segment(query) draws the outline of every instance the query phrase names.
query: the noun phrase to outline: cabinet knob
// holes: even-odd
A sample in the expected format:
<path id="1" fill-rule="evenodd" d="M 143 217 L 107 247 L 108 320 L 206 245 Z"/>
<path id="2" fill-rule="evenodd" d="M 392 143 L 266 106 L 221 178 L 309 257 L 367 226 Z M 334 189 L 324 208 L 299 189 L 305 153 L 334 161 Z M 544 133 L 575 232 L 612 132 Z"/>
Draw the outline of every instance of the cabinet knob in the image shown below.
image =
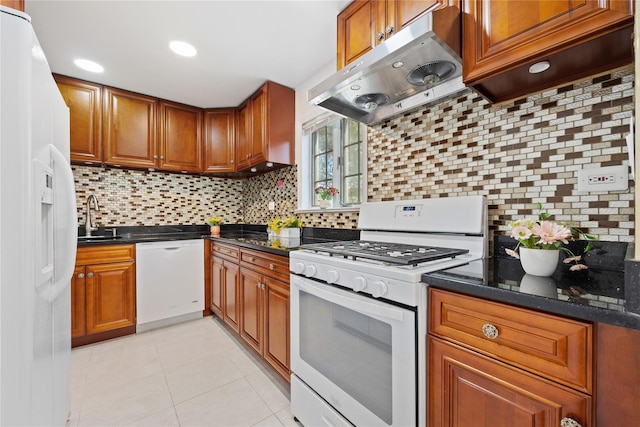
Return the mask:
<path id="1" fill-rule="evenodd" d="M 376 39 L 378 40 L 382 40 L 384 36 L 384 33 L 382 32 L 377 32 L 376 35 Z"/>
<path id="2" fill-rule="evenodd" d="M 224 266 L 221 265 L 219 268 L 220 271 L 223 271 L 224 270 Z"/>
<path id="3" fill-rule="evenodd" d="M 249 153 L 248 156 L 248 158 L 251 158 L 252 157 L 252 153 Z"/>
<path id="4" fill-rule="evenodd" d="M 230 164 L 234 164 L 234 160 L 230 160 Z"/>
<path id="5" fill-rule="evenodd" d="M 163 160 L 165 159 L 165 156 L 160 156 L 160 159 Z"/>
<path id="6" fill-rule="evenodd" d="M 85 276 L 85 274 L 83 273 L 79 273 L 77 276 L 78 279 L 83 279 Z"/>
<path id="7" fill-rule="evenodd" d="M 483 333 L 487 338 L 491 339 L 495 339 L 498 337 L 499 333 L 497 328 L 493 325 L 489 323 L 483 325 L 482 330 Z"/>
<path id="8" fill-rule="evenodd" d="M 87 278 L 92 278 L 94 275 L 94 273 L 90 272 L 88 273 L 87 274 Z"/>
<path id="9" fill-rule="evenodd" d="M 259 281 L 257 284 L 257 287 L 261 289 L 262 287 L 262 285 Z"/>
<path id="10" fill-rule="evenodd" d="M 579 423 L 573 419 L 568 417 L 561 419 L 560 427 L 582 427 L 580 423 Z"/>
<path id="11" fill-rule="evenodd" d="M 394 28 L 394 27 L 390 25 L 388 26 L 387 26 L 385 30 L 386 34 L 391 34 L 393 32 Z"/>
<path id="12" fill-rule="evenodd" d="M 253 257 L 249 257 L 249 261 L 253 263 L 255 262 L 255 258 Z"/>
<path id="13" fill-rule="evenodd" d="M 155 155 L 154 154 L 153 159 L 158 159 L 158 157 L 159 156 Z"/>
<path id="14" fill-rule="evenodd" d="M 270 264 L 269 266 L 270 270 L 275 270 L 275 264 L 271 263 Z"/>

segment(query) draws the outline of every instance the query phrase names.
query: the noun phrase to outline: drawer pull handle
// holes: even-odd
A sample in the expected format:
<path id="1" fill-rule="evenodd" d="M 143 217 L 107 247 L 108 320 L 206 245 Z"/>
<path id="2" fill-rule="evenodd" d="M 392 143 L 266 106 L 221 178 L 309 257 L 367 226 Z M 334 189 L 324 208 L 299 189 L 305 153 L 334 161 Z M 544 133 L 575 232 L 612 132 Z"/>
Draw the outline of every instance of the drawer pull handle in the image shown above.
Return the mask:
<path id="1" fill-rule="evenodd" d="M 582 427 L 580 423 L 579 423 L 573 419 L 568 417 L 561 419 L 560 427 Z"/>
<path id="2" fill-rule="evenodd" d="M 495 339 L 498 337 L 499 333 L 497 328 L 493 325 L 489 323 L 483 325 L 482 330 L 483 333 L 487 338 L 491 339 Z"/>
<path id="3" fill-rule="evenodd" d="M 275 270 L 275 264 L 271 263 L 270 264 L 269 266 L 270 270 Z"/>

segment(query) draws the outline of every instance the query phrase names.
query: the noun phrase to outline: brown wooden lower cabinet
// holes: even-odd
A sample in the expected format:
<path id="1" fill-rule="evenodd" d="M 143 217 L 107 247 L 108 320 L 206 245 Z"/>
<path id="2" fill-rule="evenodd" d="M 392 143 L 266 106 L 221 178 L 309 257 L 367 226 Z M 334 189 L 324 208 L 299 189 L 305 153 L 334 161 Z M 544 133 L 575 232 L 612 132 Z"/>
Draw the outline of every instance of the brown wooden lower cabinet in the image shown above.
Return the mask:
<path id="1" fill-rule="evenodd" d="M 288 259 L 281 256 L 236 248 L 232 246 L 212 242 L 210 262 L 210 307 L 212 312 L 227 323 L 234 331 L 285 379 L 289 381 L 290 372 L 289 301 Z"/>
<path id="2" fill-rule="evenodd" d="M 560 426 L 562 421 L 574 420 L 583 427 L 595 426 L 592 397 L 593 355 L 593 324 L 583 322 L 447 291 L 429 288 L 429 325 L 427 373 L 427 401 L 428 425 L 434 427 L 474 426 L 485 427 L 529 426 L 533 427 Z"/>
<path id="3" fill-rule="evenodd" d="M 640 331 L 601 323 L 596 323 L 597 360 L 596 373 L 596 422 L 598 427 L 617 427 L 638 425 L 640 421 L 640 405 L 638 401 L 640 394 L 640 365 L 639 361 L 640 349 Z"/>
<path id="4" fill-rule="evenodd" d="M 136 322 L 135 245 L 105 245 L 107 246 L 84 247 L 78 249 L 74 274 L 71 283 L 71 302 L 72 346 L 74 347 L 129 334 L 135 333 Z"/>
<path id="5" fill-rule="evenodd" d="M 475 426 L 507 427 L 520 426 L 542 427 L 551 426 L 559 426 L 562 419 L 568 417 L 573 418 L 584 427 L 593 425 L 591 419 L 591 397 L 567 387 L 561 386 L 552 382 L 453 344 L 434 338 L 429 338 L 429 388 L 428 409 L 429 425 L 434 427 Z"/>

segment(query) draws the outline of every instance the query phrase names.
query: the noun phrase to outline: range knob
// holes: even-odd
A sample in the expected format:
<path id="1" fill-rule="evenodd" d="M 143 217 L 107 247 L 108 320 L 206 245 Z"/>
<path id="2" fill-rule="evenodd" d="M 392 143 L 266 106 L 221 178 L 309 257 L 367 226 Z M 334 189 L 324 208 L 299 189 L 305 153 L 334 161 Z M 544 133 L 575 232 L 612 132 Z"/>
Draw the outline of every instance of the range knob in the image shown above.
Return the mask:
<path id="1" fill-rule="evenodd" d="M 370 290 L 373 297 L 378 298 L 383 296 L 387 294 L 388 290 L 387 284 L 380 280 L 377 280 L 379 281 L 375 281 L 370 287 Z"/>
<path id="2" fill-rule="evenodd" d="M 296 262 L 293 266 L 293 272 L 296 274 L 302 274 L 305 270 L 305 264 L 302 262 Z"/>
<path id="3" fill-rule="evenodd" d="M 339 274 L 338 271 L 334 270 L 329 270 L 327 273 L 327 279 L 326 279 L 328 283 L 333 284 L 337 283 L 339 278 Z"/>
<path id="4" fill-rule="evenodd" d="M 367 286 L 367 281 L 364 277 L 360 276 L 355 278 L 353 284 L 352 288 L 355 292 L 359 292 L 364 290 Z"/>
<path id="5" fill-rule="evenodd" d="M 308 277 L 312 277 L 316 275 L 317 271 L 317 267 L 314 265 L 307 265 L 305 271 L 305 275 Z"/>

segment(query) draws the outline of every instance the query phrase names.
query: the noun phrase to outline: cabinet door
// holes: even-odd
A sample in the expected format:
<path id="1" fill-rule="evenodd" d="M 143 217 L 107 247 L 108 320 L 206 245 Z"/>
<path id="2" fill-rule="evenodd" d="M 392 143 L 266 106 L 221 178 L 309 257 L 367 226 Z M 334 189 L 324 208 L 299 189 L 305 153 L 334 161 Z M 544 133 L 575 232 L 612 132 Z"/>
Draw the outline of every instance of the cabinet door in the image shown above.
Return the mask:
<path id="1" fill-rule="evenodd" d="M 255 165 L 266 160 L 268 153 L 266 128 L 267 126 L 267 85 L 264 85 L 257 93 L 253 95 L 251 100 L 252 108 L 252 132 L 250 158 L 250 165 Z"/>
<path id="2" fill-rule="evenodd" d="M 0 5 L 15 9 L 24 12 L 24 0 L 0 0 Z"/>
<path id="3" fill-rule="evenodd" d="M 241 279 L 240 283 L 241 291 L 241 329 L 240 334 L 244 340 L 252 346 L 256 351 L 261 352 L 262 328 L 262 299 L 261 297 L 262 277 L 259 273 L 241 267 L 240 271 Z"/>
<path id="4" fill-rule="evenodd" d="M 353 62 L 358 58 L 374 48 L 378 44 L 384 40 L 384 34 L 385 22 L 379 16 L 381 10 L 384 17 L 385 1 L 361 0 L 356 0 L 348 6 L 338 15 L 337 22 L 337 70 Z"/>
<path id="5" fill-rule="evenodd" d="M 419 16 L 428 11 L 433 10 L 450 5 L 454 5 L 459 7 L 459 1 L 455 0 L 387 0 L 386 20 L 388 25 L 385 28 L 385 34 L 387 38 L 396 33 L 415 20 Z"/>
<path id="6" fill-rule="evenodd" d="M 92 164 L 102 162 L 102 86 L 58 75 L 54 75 L 57 85 L 70 112 L 70 158 L 73 163 Z"/>
<path id="7" fill-rule="evenodd" d="M 538 427 L 559 426 L 562 418 L 572 418 L 585 427 L 592 426 L 591 405 L 591 398 L 587 395 L 526 373 L 510 366 L 434 338 L 429 338 L 428 410 L 429 426 L 438 427 L 471 426 L 482 426 L 501 427 L 524 426 Z"/>
<path id="8" fill-rule="evenodd" d="M 159 168 L 165 170 L 187 172 L 200 172 L 202 168 L 202 123 L 203 113 L 201 109 L 180 104 L 162 101 L 160 105 L 160 143 Z"/>
<path id="9" fill-rule="evenodd" d="M 289 288 L 288 283 L 282 281 L 264 277 L 263 282 L 265 286 L 264 293 L 264 342 L 263 347 L 264 357 L 288 382 L 290 371 L 290 360 L 289 356 L 290 344 L 290 331 Z"/>
<path id="10" fill-rule="evenodd" d="M 109 264 L 86 266 L 86 326 L 88 334 L 102 332 L 126 326 L 135 326 L 136 322 L 135 314 L 136 310 L 135 289 L 135 269 L 133 261 Z"/>
<path id="11" fill-rule="evenodd" d="M 211 303 L 210 308 L 218 317 L 223 318 L 223 296 L 225 276 L 226 275 L 223 260 L 216 257 L 211 257 L 210 263 L 211 265 Z"/>
<path id="12" fill-rule="evenodd" d="M 224 303 L 223 311 L 224 321 L 228 324 L 237 332 L 239 332 L 240 311 L 239 272 L 239 266 L 236 264 L 228 263 L 224 263 L 224 291 L 222 292 L 222 296 Z"/>
<path id="13" fill-rule="evenodd" d="M 236 149 L 236 157 L 237 169 L 240 170 L 250 167 L 251 140 L 252 132 L 252 110 L 251 101 L 250 99 L 238 108 L 236 124 L 237 128 Z"/>
<path id="14" fill-rule="evenodd" d="M 590 75 L 631 62 L 631 42 L 629 38 L 633 21 L 632 1 L 569 0 L 565 1 L 540 1 L 518 0 L 502 1 L 464 0 L 463 43 L 463 81 L 475 87 L 492 101 L 501 101 Z M 546 71 L 539 74 L 528 73 L 528 66 L 539 60 L 548 60 L 552 66 Z"/>
<path id="15" fill-rule="evenodd" d="M 85 318 L 86 314 L 85 307 L 85 266 L 76 266 L 71 281 L 71 334 L 72 338 L 86 335 L 86 325 Z"/>
<path id="16" fill-rule="evenodd" d="M 205 127 L 204 162 L 203 172 L 235 172 L 235 140 L 234 136 L 235 122 L 235 111 L 232 109 L 215 109 L 205 111 L 204 115 Z"/>
<path id="17" fill-rule="evenodd" d="M 104 142 L 105 146 L 104 159 L 105 163 L 117 166 L 126 166 L 142 168 L 157 168 L 157 154 L 156 103 L 155 98 L 110 88 L 105 88 L 104 99 Z"/>

